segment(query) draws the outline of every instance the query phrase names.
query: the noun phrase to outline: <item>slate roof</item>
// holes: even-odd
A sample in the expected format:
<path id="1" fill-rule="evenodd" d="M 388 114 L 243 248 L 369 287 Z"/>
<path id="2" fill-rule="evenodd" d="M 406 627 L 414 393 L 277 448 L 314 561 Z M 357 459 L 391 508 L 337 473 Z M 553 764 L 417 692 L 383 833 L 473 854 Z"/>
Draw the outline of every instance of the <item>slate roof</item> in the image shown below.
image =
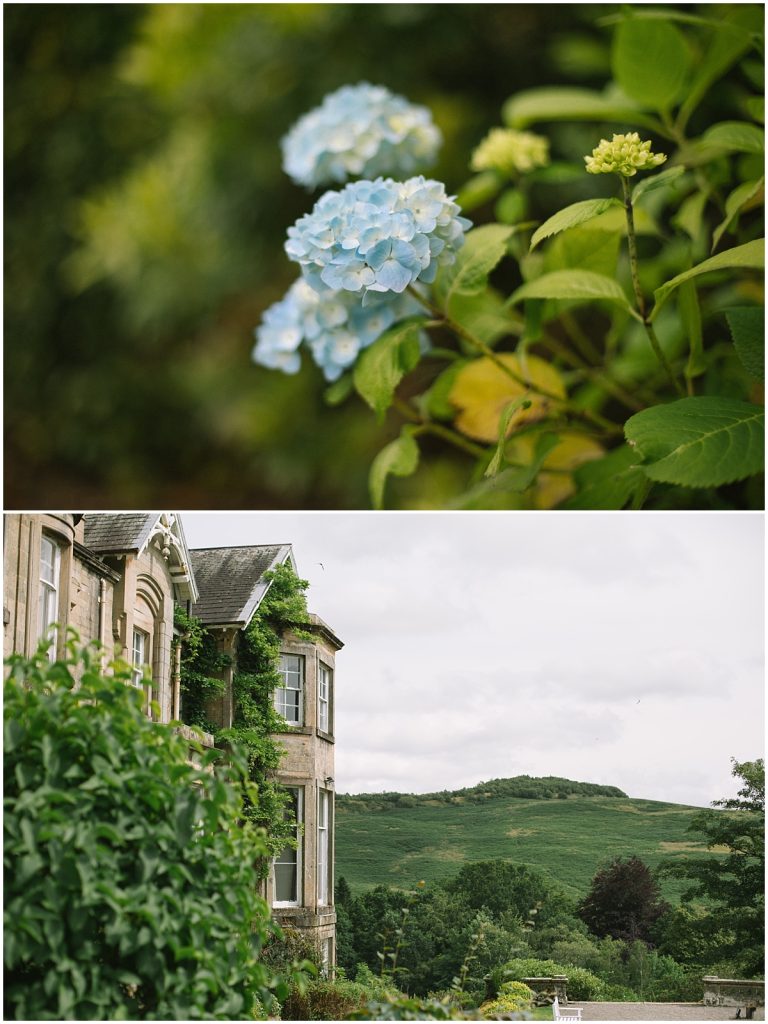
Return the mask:
<path id="1" fill-rule="evenodd" d="M 131 513 L 87 514 L 83 517 L 84 525 L 84 540 L 85 546 L 98 553 L 138 551 L 142 548 L 160 514 L 156 513 Z"/>
<path id="2" fill-rule="evenodd" d="M 263 578 L 264 573 L 291 557 L 291 546 L 286 544 L 207 548 L 190 550 L 191 565 L 199 591 L 199 599 L 192 607 L 192 614 L 207 625 L 246 624 L 250 621 L 268 587 Z"/>

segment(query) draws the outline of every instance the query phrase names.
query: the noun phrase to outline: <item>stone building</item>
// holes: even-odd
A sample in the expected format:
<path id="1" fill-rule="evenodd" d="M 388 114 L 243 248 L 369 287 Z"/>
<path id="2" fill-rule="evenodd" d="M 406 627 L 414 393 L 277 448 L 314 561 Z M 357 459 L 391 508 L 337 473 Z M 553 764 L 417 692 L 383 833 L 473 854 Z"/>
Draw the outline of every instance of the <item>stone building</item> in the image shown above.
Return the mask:
<path id="1" fill-rule="evenodd" d="M 279 778 L 289 791 L 297 826 L 297 849 L 287 846 L 277 858 L 267 884 L 266 897 L 281 925 L 300 929 L 312 936 L 328 968 L 335 963 L 334 856 L 334 691 L 335 655 L 343 644 L 320 618 L 313 615 L 307 628 L 311 641 L 289 633 L 282 639 L 279 669 L 282 685 L 275 691 L 275 706 L 290 728 L 276 737 L 285 749 Z M 208 713 L 221 728 L 232 724 L 232 676 L 237 670 L 237 635 L 248 626 L 267 589 L 263 574 L 283 563 L 295 564 L 291 545 L 192 549 L 192 566 L 201 594 L 191 613 L 217 636 L 219 649 L 230 657 L 230 665 L 222 674 L 227 684 L 223 693 Z"/>
<path id="2" fill-rule="evenodd" d="M 48 655 L 52 661 L 62 654 L 68 626 L 76 630 L 82 643 L 95 640 L 133 667 L 132 683 L 146 690 L 148 713 L 167 723 L 181 717 L 179 646 L 174 644 L 173 606 L 180 604 L 215 634 L 220 649 L 232 657 L 223 675 L 226 686 L 208 716 L 221 727 L 231 726 L 234 714 L 232 680 L 237 668 L 237 637 L 251 621 L 270 585 L 263 575 L 283 562 L 295 566 L 291 545 L 188 549 L 180 517 L 168 513 L 24 514 L 4 516 L 4 653 L 33 654 L 42 639 L 50 636 Z M 282 684 L 275 693 L 275 705 L 288 727 L 275 737 L 286 750 L 278 779 L 289 791 L 297 825 L 297 850 L 287 846 L 276 859 L 264 892 L 280 923 L 309 933 L 329 968 L 335 963 L 335 912 L 333 907 L 334 819 L 334 657 L 343 644 L 318 616 L 310 616 L 309 640 L 289 633 L 282 639 L 279 669 Z"/>

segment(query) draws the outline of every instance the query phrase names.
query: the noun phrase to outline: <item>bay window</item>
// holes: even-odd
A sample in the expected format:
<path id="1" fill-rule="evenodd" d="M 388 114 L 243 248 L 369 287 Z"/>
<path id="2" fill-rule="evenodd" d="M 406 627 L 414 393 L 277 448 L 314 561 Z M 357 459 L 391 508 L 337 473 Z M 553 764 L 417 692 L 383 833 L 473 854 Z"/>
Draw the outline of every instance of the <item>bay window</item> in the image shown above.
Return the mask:
<path id="1" fill-rule="evenodd" d="M 303 656 L 281 653 L 279 657 L 278 672 L 281 680 L 275 691 L 275 708 L 288 724 L 299 726 L 303 724 L 304 660 Z"/>

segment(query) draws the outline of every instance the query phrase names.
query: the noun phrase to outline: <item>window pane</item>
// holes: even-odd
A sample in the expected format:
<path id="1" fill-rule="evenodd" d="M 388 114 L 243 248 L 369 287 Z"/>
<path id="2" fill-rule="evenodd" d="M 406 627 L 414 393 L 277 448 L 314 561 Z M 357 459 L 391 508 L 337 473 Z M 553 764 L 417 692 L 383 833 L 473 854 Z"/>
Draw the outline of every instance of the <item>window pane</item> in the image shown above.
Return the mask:
<path id="1" fill-rule="evenodd" d="M 41 579 L 51 584 L 55 584 L 55 574 L 56 546 L 48 539 L 42 536 L 41 541 Z"/>
<path id="2" fill-rule="evenodd" d="M 55 543 L 45 536 L 41 536 L 39 575 L 38 616 L 38 634 L 41 639 L 49 635 L 51 626 L 58 620 L 59 548 Z M 48 656 L 51 661 L 55 660 L 55 638 L 51 634 Z"/>
<path id="3" fill-rule="evenodd" d="M 299 836 L 299 827 L 302 816 L 301 798 L 302 792 L 299 788 L 291 787 L 286 790 L 289 799 L 285 809 L 285 820 L 295 821 L 296 827 L 294 834 L 298 840 L 298 847 L 285 846 L 275 859 L 274 866 L 275 890 L 274 900 L 275 904 L 289 904 L 298 905 L 300 901 L 301 855 L 301 842 Z"/>
<path id="4" fill-rule="evenodd" d="M 297 874 L 296 865 L 275 863 L 275 900 L 279 903 L 297 903 Z"/>
<path id="5" fill-rule="evenodd" d="M 328 904 L 329 878 L 329 844 L 328 813 L 329 803 L 327 791 L 320 791 L 318 806 L 318 861 L 317 865 L 318 887 L 318 904 Z"/>

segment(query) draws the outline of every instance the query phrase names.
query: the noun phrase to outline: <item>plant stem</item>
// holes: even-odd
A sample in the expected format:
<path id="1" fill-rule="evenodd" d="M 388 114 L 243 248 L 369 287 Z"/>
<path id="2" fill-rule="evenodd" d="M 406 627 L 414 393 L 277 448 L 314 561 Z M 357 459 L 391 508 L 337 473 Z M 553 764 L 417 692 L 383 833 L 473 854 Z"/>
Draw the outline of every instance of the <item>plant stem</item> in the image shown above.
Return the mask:
<path id="1" fill-rule="evenodd" d="M 685 392 L 675 376 L 668 359 L 661 347 L 652 324 L 647 314 L 644 297 L 639 282 L 638 262 L 633 210 L 630 189 L 628 179 L 623 175 L 619 175 L 622 183 L 623 196 L 627 222 L 627 236 L 631 275 L 637 308 L 649 339 L 652 348 L 657 358 L 665 370 L 674 388 L 680 396 L 684 396 Z"/>
<path id="2" fill-rule="evenodd" d="M 583 371 L 586 376 L 597 384 L 628 408 L 634 411 L 639 411 L 646 407 L 644 403 L 630 393 L 606 371 L 590 365 L 579 355 L 569 350 L 561 341 L 547 334 L 543 333 L 539 341 L 574 367 Z"/>
<path id="3" fill-rule="evenodd" d="M 404 400 L 394 397 L 393 407 L 406 419 L 416 425 L 414 434 L 430 433 L 452 444 L 474 458 L 486 457 L 488 453 L 482 446 L 473 443 L 448 427 L 423 418 L 417 411 Z"/>
<path id="4" fill-rule="evenodd" d="M 570 404 L 565 398 L 526 380 L 503 361 L 496 352 L 460 324 L 441 311 L 411 286 L 407 290 L 435 317 L 441 317 L 443 323 L 484 355 L 507 376 L 524 389 L 555 402 L 574 417 L 585 420 L 607 432 L 616 433 L 616 425 L 609 420 L 589 410 L 582 410 Z"/>

